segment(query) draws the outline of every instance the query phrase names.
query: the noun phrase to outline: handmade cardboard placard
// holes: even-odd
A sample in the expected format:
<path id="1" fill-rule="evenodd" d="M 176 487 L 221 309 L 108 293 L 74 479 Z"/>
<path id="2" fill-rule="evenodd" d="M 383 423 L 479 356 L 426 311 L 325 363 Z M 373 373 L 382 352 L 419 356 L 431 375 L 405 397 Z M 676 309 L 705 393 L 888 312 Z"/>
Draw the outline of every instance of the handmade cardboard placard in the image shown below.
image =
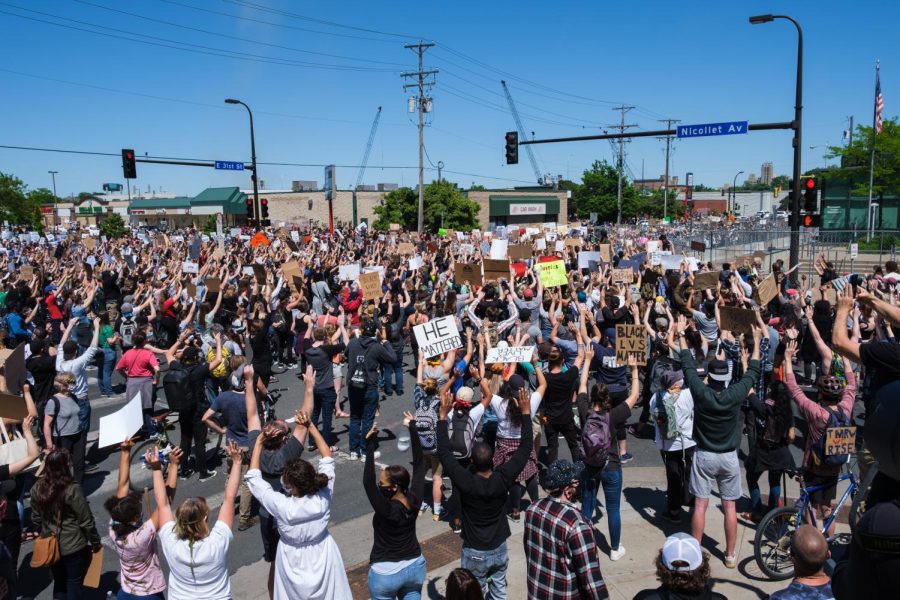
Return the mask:
<path id="1" fill-rule="evenodd" d="M 360 263 L 354 263 L 352 264 L 339 266 L 339 277 L 340 281 L 356 281 L 360 275 Z"/>
<path id="2" fill-rule="evenodd" d="M 701 252 L 705 252 L 706 246 L 704 242 L 697 241 L 693 241 L 689 244 L 692 251 Z"/>
<path id="3" fill-rule="evenodd" d="M 583 243 L 580 239 L 567 237 L 564 241 L 565 246 L 572 247 L 580 247 Z"/>
<path id="4" fill-rule="evenodd" d="M 853 454 L 856 450 L 856 442 L 857 426 L 844 426 L 842 427 L 831 427 L 826 429 L 825 452 L 825 456 L 831 456 L 847 454 Z"/>
<path id="5" fill-rule="evenodd" d="M 24 281 L 28 282 L 32 279 L 33 275 L 33 267 L 27 264 L 21 266 L 19 270 L 20 274 L 20 279 Z"/>
<path id="6" fill-rule="evenodd" d="M 498 363 L 530 362 L 534 350 L 534 346 L 525 346 L 511 347 L 495 347 L 488 350 L 485 360 L 485 364 Z"/>
<path id="7" fill-rule="evenodd" d="M 647 353 L 647 335 L 643 325 L 625 324 L 620 324 L 616 326 L 616 363 L 619 365 L 626 365 L 628 361 L 629 356 L 635 356 L 638 365 L 646 365 Z"/>
<path id="8" fill-rule="evenodd" d="M 257 281 L 260 285 L 264 285 L 266 281 L 267 274 L 265 269 L 262 265 L 254 264 L 252 267 L 253 273 Z"/>
<path id="9" fill-rule="evenodd" d="M 456 323 L 455 317 L 447 316 L 432 320 L 426 323 L 414 326 L 413 330 L 420 349 L 426 359 L 462 347 L 462 341 Z"/>
<path id="10" fill-rule="evenodd" d="M 196 285 L 190 281 L 185 287 L 187 294 L 188 298 L 192 299 L 192 300 L 196 299 Z"/>
<path id="11" fill-rule="evenodd" d="M 767 306 L 778 294 L 778 289 L 773 275 L 771 274 L 764 279 L 760 283 L 758 287 L 758 291 L 760 303 L 761 306 Z"/>
<path id="12" fill-rule="evenodd" d="M 761 250 L 760 250 L 752 252 L 752 256 L 755 260 L 757 258 L 763 261 L 766 257 L 766 252 Z"/>
<path id="13" fill-rule="evenodd" d="M 492 259 L 483 259 L 483 281 L 498 280 L 502 278 L 509 279 L 509 260 L 507 259 L 500 260 Z"/>
<path id="14" fill-rule="evenodd" d="M 471 283 L 479 281 L 480 275 L 477 264 L 455 263 L 454 270 L 454 279 L 455 283 L 460 284 L 464 283 L 467 281 Z"/>
<path id="15" fill-rule="evenodd" d="M 507 251 L 509 258 L 515 260 L 522 260 L 531 258 L 532 254 L 530 246 L 525 244 L 516 244 L 508 246 Z"/>
<path id="16" fill-rule="evenodd" d="M 611 244 L 600 244 L 599 247 L 600 257 L 602 261 L 607 262 L 611 262 Z"/>
<path id="17" fill-rule="evenodd" d="M 721 327 L 723 330 L 730 331 L 736 334 L 744 334 L 748 335 L 752 333 L 752 327 L 757 321 L 756 314 L 753 310 L 735 307 L 723 306 L 719 310 Z"/>
<path id="18" fill-rule="evenodd" d="M 221 288 L 221 280 L 216 277 L 206 278 L 205 283 L 207 290 L 207 292 L 211 293 L 215 292 L 219 292 Z"/>
<path id="19" fill-rule="evenodd" d="M 83 586 L 95 589 L 99 588 L 104 554 L 104 549 L 102 546 L 99 551 L 91 553 L 91 561 L 88 567 L 88 569 L 83 580 Z"/>
<path id="20" fill-rule="evenodd" d="M 140 394 L 136 394 L 127 404 L 117 411 L 109 415 L 101 417 L 99 423 L 99 432 L 98 447 L 103 448 L 122 443 L 132 437 L 143 426 L 143 419 Z"/>
<path id="21" fill-rule="evenodd" d="M 713 289 L 717 287 L 719 280 L 719 271 L 713 271 L 711 272 L 701 273 L 694 276 L 694 289 L 697 290 Z"/>
<path id="22" fill-rule="evenodd" d="M 565 262 L 560 260 L 551 261 L 538 263 L 538 267 L 541 283 L 545 288 L 562 286 L 568 284 L 568 279 L 566 275 Z"/>
<path id="23" fill-rule="evenodd" d="M 25 351 L 25 345 L 29 342 L 21 342 L 14 350 L 10 351 L 3 362 L 4 366 L 5 380 L 8 393 L 18 395 L 22 394 L 22 385 L 26 380 Z"/>
<path id="24" fill-rule="evenodd" d="M 28 412 L 24 397 L 11 394 L 0 393 L 0 417 L 13 420 L 22 420 L 27 416 Z"/>
<path id="25" fill-rule="evenodd" d="M 398 251 L 400 255 L 406 256 L 411 255 L 415 253 L 415 247 L 413 243 L 407 242 L 400 242 Z"/>
<path id="26" fill-rule="evenodd" d="M 611 269 L 611 283 L 620 283 L 631 284 L 634 279 L 634 274 L 631 268 L 627 268 L 623 269 L 619 268 Z"/>
<path id="27" fill-rule="evenodd" d="M 382 294 L 381 278 L 378 272 L 360 273 L 359 280 L 360 287 L 364 298 L 368 300 L 381 298 Z"/>

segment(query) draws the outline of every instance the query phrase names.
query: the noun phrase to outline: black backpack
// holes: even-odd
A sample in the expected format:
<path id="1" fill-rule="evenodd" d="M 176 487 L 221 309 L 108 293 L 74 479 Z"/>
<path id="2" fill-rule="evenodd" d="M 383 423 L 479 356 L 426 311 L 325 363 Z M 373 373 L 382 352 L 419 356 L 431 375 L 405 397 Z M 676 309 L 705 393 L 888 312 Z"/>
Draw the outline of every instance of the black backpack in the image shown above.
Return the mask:
<path id="1" fill-rule="evenodd" d="M 351 371 L 348 378 L 350 388 L 359 391 L 363 391 L 367 389 L 368 385 L 368 372 L 366 367 L 366 363 L 369 352 L 375 344 L 371 344 L 361 355 L 357 354 L 355 364 L 351 365 Z"/>
<path id="2" fill-rule="evenodd" d="M 190 372 L 178 364 L 170 366 L 163 379 L 163 387 L 169 409 L 175 411 L 179 411 L 192 409 L 195 405 L 196 401 L 190 381 Z"/>
<path id="3" fill-rule="evenodd" d="M 460 460 L 468 458 L 471 453 L 472 444 L 474 440 L 475 434 L 474 428 L 469 417 L 470 409 L 454 409 L 451 420 L 452 428 L 450 443 L 452 452 L 455 459 Z"/>

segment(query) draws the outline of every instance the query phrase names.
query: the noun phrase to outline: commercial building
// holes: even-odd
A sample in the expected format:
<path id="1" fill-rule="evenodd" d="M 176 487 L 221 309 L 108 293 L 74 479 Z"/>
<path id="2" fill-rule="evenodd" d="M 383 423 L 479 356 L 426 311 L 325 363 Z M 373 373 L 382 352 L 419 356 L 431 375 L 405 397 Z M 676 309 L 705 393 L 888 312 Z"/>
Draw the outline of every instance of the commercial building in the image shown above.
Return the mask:
<path id="1" fill-rule="evenodd" d="M 235 226 L 243 223 L 246 217 L 247 196 L 236 187 L 226 187 L 224 188 L 208 188 L 196 196 L 192 197 L 160 198 L 143 198 L 132 201 L 128 211 L 132 225 L 148 225 L 171 228 L 184 227 L 201 228 L 210 215 L 223 214 L 223 227 Z"/>
<path id="2" fill-rule="evenodd" d="M 774 168 L 772 162 L 764 162 L 761 166 L 761 172 L 759 180 L 761 184 L 767 185 L 771 185 L 774 178 Z"/>
<path id="3" fill-rule="evenodd" d="M 633 182 L 633 187 L 640 192 L 645 190 L 648 191 L 654 191 L 663 189 L 665 186 L 665 175 L 661 175 L 656 179 L 635 179 Z M 679 176 L 670 176 L 668 186 L 670 191 L 679 186 Z"/>

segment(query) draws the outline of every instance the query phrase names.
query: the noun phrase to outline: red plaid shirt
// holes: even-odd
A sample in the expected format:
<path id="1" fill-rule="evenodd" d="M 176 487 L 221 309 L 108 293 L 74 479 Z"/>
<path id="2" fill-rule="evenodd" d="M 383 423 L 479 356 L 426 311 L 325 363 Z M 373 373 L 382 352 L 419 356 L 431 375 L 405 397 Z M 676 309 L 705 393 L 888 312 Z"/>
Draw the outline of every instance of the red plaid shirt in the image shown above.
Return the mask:
<path id="1" fill-rule="evenodd" d="M 598 552 L 591 524 L 586 521 L 577 507 L 550 497 L 545 497 L 530 505 L 525 513 L 524 547 L 527 561 L 527 575 L 528 597 L 544 600 L 591 600 L 608 598 L 608 591 L 602 577 Z"/>

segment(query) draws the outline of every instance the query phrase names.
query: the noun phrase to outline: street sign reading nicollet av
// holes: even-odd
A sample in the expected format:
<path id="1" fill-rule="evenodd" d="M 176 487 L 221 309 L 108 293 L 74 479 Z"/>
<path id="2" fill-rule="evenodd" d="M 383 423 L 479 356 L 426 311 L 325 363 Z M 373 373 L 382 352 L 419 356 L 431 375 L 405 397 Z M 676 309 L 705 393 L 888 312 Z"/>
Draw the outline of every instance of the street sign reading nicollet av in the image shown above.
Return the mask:
<path id="1" fill-rule="evenodd" d="M 244 162 L 224 161 L 215 161 L 215 169 L 219 170 L 244 171 Z"/>
<path id="2" fill-rule="evenodd" d="M 735 122 L 728 122 L 677 126 L 677 138 L 684 138 L 727 135 L 746 134 L 748 131 L 748 121 L 739 121 Z"/>

